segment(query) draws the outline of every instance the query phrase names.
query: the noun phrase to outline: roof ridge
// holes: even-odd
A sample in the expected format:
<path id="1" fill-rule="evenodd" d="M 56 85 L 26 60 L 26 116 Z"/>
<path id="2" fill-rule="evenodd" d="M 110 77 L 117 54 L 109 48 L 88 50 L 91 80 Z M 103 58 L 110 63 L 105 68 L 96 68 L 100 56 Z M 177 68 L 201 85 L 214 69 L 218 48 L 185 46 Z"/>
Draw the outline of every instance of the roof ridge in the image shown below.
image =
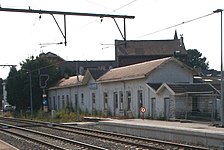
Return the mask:
<path id="1" fill-rule="evenodd" d="M 164 57 L 166 58 L 157 59 L 143 62 L 130 65 L 121 67 L 119 67 L 111 69 L 112 70 L 117 70 L 121 69 L 128 68 L 135 66 L 137 66 L 149 63 L 156 62 L 164 60 L 164 61 L 172 58 L 173 57 Z"/>

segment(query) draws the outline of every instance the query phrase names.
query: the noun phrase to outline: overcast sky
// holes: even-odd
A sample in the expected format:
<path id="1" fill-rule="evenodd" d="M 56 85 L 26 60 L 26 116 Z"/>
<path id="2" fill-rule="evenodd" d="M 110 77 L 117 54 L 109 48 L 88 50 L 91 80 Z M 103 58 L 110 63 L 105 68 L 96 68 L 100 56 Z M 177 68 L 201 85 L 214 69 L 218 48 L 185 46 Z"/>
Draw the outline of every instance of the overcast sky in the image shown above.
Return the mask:
<path id="1" fill-rule="evenodd" d="M 220 70 L 221 36 L 221 17 L 220 13 L 213 14 L 203 18 L 188 22 L 193 19 L 210 14 L 217 9 L 224 9 L 224 0 L 18 0 L 0 0 L 0 4 L 2 8 L 10 8 L 31 9 L 89 13 L 98 13 L 135 16 L 135 19 L 127 19 L 126 24 L 127 40 L 158 40 L 173 39 L 175 30 L 177 30 L 178 35 L 183 34 L 186 49 L 197 49 L 208 59 L 210 68 Z M 76 60 L 114 60 L 114 40 L 117 39 L 121 40 L 122 38 L 112 18 L 104 18 L 102 19 L 94 17 L 67 16 L 67 46 L 54 44 L 48 45 L 39 45 L 47 43 L 56 43 L 65 41 L 52 16 L 47 15 L 5 12 L 0 12 L 0 42 L 1 46 L 0 65 L 12 64 L 17 65 L 30 56 L 36 56 L 43 52 L 52 52 L 69 61 Z M 0 67 L 0 78 L 6 78 L 9 71 L 9 67 Z M 55 15 L 58 22 L 63 30 L 63 16 L 59 15 Z M 117 19 L 117 22 L 123 32 L 123 19 Z M 160 30 L 160 32 L 155 32 Z"/>

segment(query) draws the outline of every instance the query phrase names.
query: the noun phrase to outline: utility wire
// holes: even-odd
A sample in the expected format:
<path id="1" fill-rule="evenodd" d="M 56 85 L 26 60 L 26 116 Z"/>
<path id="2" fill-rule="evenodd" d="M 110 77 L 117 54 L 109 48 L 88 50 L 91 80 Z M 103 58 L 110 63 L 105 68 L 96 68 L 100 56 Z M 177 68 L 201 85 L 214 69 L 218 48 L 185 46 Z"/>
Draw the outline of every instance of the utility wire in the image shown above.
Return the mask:
<path id="1" fill-rule="evenodd" d="M 198 20 L 202 18 L 207 17 L 215 13 L 213 12 L 211 13 L 209 13 L 209 14 L 198 17 L 184 22 L 171 26 L 158 30 L 147 34 L 145 34 L 141 36 L 140 36 L 136 38 L 140 38 L 150 35 L 160 32 L 166 30 L 179 26 L 193 21 Z"/>
<path id="2" fill-rule="evenodd" d="M 101 7 L 105 9 L 111 10 L 113 10 L 109 8 L 94 2 L 89 0 L 85 0 L 88 2 L 97 6 Z"/>
<path id="3" fill-rule="evenodd" d="M 55 63 L 45 66 L 32 70 L 27 71 L 29 70 L 24 70 L 29 72 L 26 73 L 31 73 L 38 72 L 43 69 L 49 68 L 55 66 L 65 63 L 67 61 L 62 61 Z M 8 75 L 7 80 L 9 79 L 12 79 L 20 76 L 22 74 L 17 74 L 19 75 L 15 75 L 10 77 Z M 21 71 L 24 69 L 21 68 L 22 69 L 18 70 L 16 71 Z"/>
<path id="4" fill-rule="evenodd" d="M 130 2 L 112 11 L 112 12 L 110 13 L 115 12 L 133 3 L 138 0 L 134 0 Z"/>
<path id="5" fill-rule="evenodd" d="M 130 2 L 124 5 L 123 5 L 120 7 L 108 13 L 112 13 L 117 11 L 131 4 L 136 1 L 138 0 L 134 0 Z M 79 29 L 81 29 L 99 20 L 100 19 L 96 19 L 86 24 L 81 26 Z M 93 4 L 97 5 L 102 7 L 104 6 L 99 5 L 95 3 Z M 90 2 L 89 0 L 86 1 Z M 91 2 L 91 3 L 92 3 L 93 2 Z M 104 7 L 104 8 L 105 8 L 106 7 Z M 107 9 L 108 9 L 108 8 L 107 7 Z M 102 19 L 102 18 L 101 17 L 101 19 Z"/>

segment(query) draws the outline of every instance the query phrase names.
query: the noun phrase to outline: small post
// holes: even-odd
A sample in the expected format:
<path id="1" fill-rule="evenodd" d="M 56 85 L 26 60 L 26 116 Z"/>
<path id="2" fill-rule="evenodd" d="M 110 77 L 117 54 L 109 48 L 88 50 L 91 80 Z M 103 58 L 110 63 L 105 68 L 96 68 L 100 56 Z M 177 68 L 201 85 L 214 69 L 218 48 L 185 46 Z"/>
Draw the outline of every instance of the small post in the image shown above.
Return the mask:
<path id="1" fill-rule="evenodd" d="M 140 109 L 140 111 L 142 114 L 142 118 L 144 121 L 144 113 L 146 112 L 146 108 L 142 106 Z"/>

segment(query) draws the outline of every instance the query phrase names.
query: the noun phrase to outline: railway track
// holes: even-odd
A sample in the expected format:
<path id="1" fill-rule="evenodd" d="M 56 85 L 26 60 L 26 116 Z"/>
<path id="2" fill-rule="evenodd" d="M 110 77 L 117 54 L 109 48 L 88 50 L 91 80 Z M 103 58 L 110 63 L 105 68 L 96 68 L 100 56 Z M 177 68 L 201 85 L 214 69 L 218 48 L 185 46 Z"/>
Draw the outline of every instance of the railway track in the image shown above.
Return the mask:
<path id="1" fill-rule="evenodd" d="M 26 120 L 21 120 L 9 118 L 0 118 L 1 119 L 3 119 L 13 121 L 18 124 L 20 124 L 17 122 L 23 123 L 19 126 L 35 127 L 33 128 L 37 127 L 50 128 L 50 129 L 55 131 L 56 132 L 66 132 L 70 134 L 76 134 L 88 137 L 92 137 L 92 138 L 104 140 L 125 145 L 126 149 L 153 149 L 158 150 L 172 149 L 177 149 L 198 150 L 207 150 L 208 148 L 201 147 L 199 146 L 195 146 L 183 144 L 176 143 L 158 140 L 145 138 L 128 135 L 121 134 L 92 129 L 82 128 L 83 127 L 65 125 L 59 124 L 53 124 L 49 123 L 41 122 Z"/>
<path id="2" fill-rule="evenodd" d="M 11 125 L 7 124 L 0 123 L 0 124 L 2 128 L 0 129 L 1 131 L 12 135 L 15 136 L 37 143 L 45 147 L 47 147 L 50 149 L 62 150 L 73 149 L 84 149 L 103 150 L 107 150 L 104 148 L 88 144 L 73 140 L 62 137 L 57 136 L 50 134 L 25 128 Z"/>

